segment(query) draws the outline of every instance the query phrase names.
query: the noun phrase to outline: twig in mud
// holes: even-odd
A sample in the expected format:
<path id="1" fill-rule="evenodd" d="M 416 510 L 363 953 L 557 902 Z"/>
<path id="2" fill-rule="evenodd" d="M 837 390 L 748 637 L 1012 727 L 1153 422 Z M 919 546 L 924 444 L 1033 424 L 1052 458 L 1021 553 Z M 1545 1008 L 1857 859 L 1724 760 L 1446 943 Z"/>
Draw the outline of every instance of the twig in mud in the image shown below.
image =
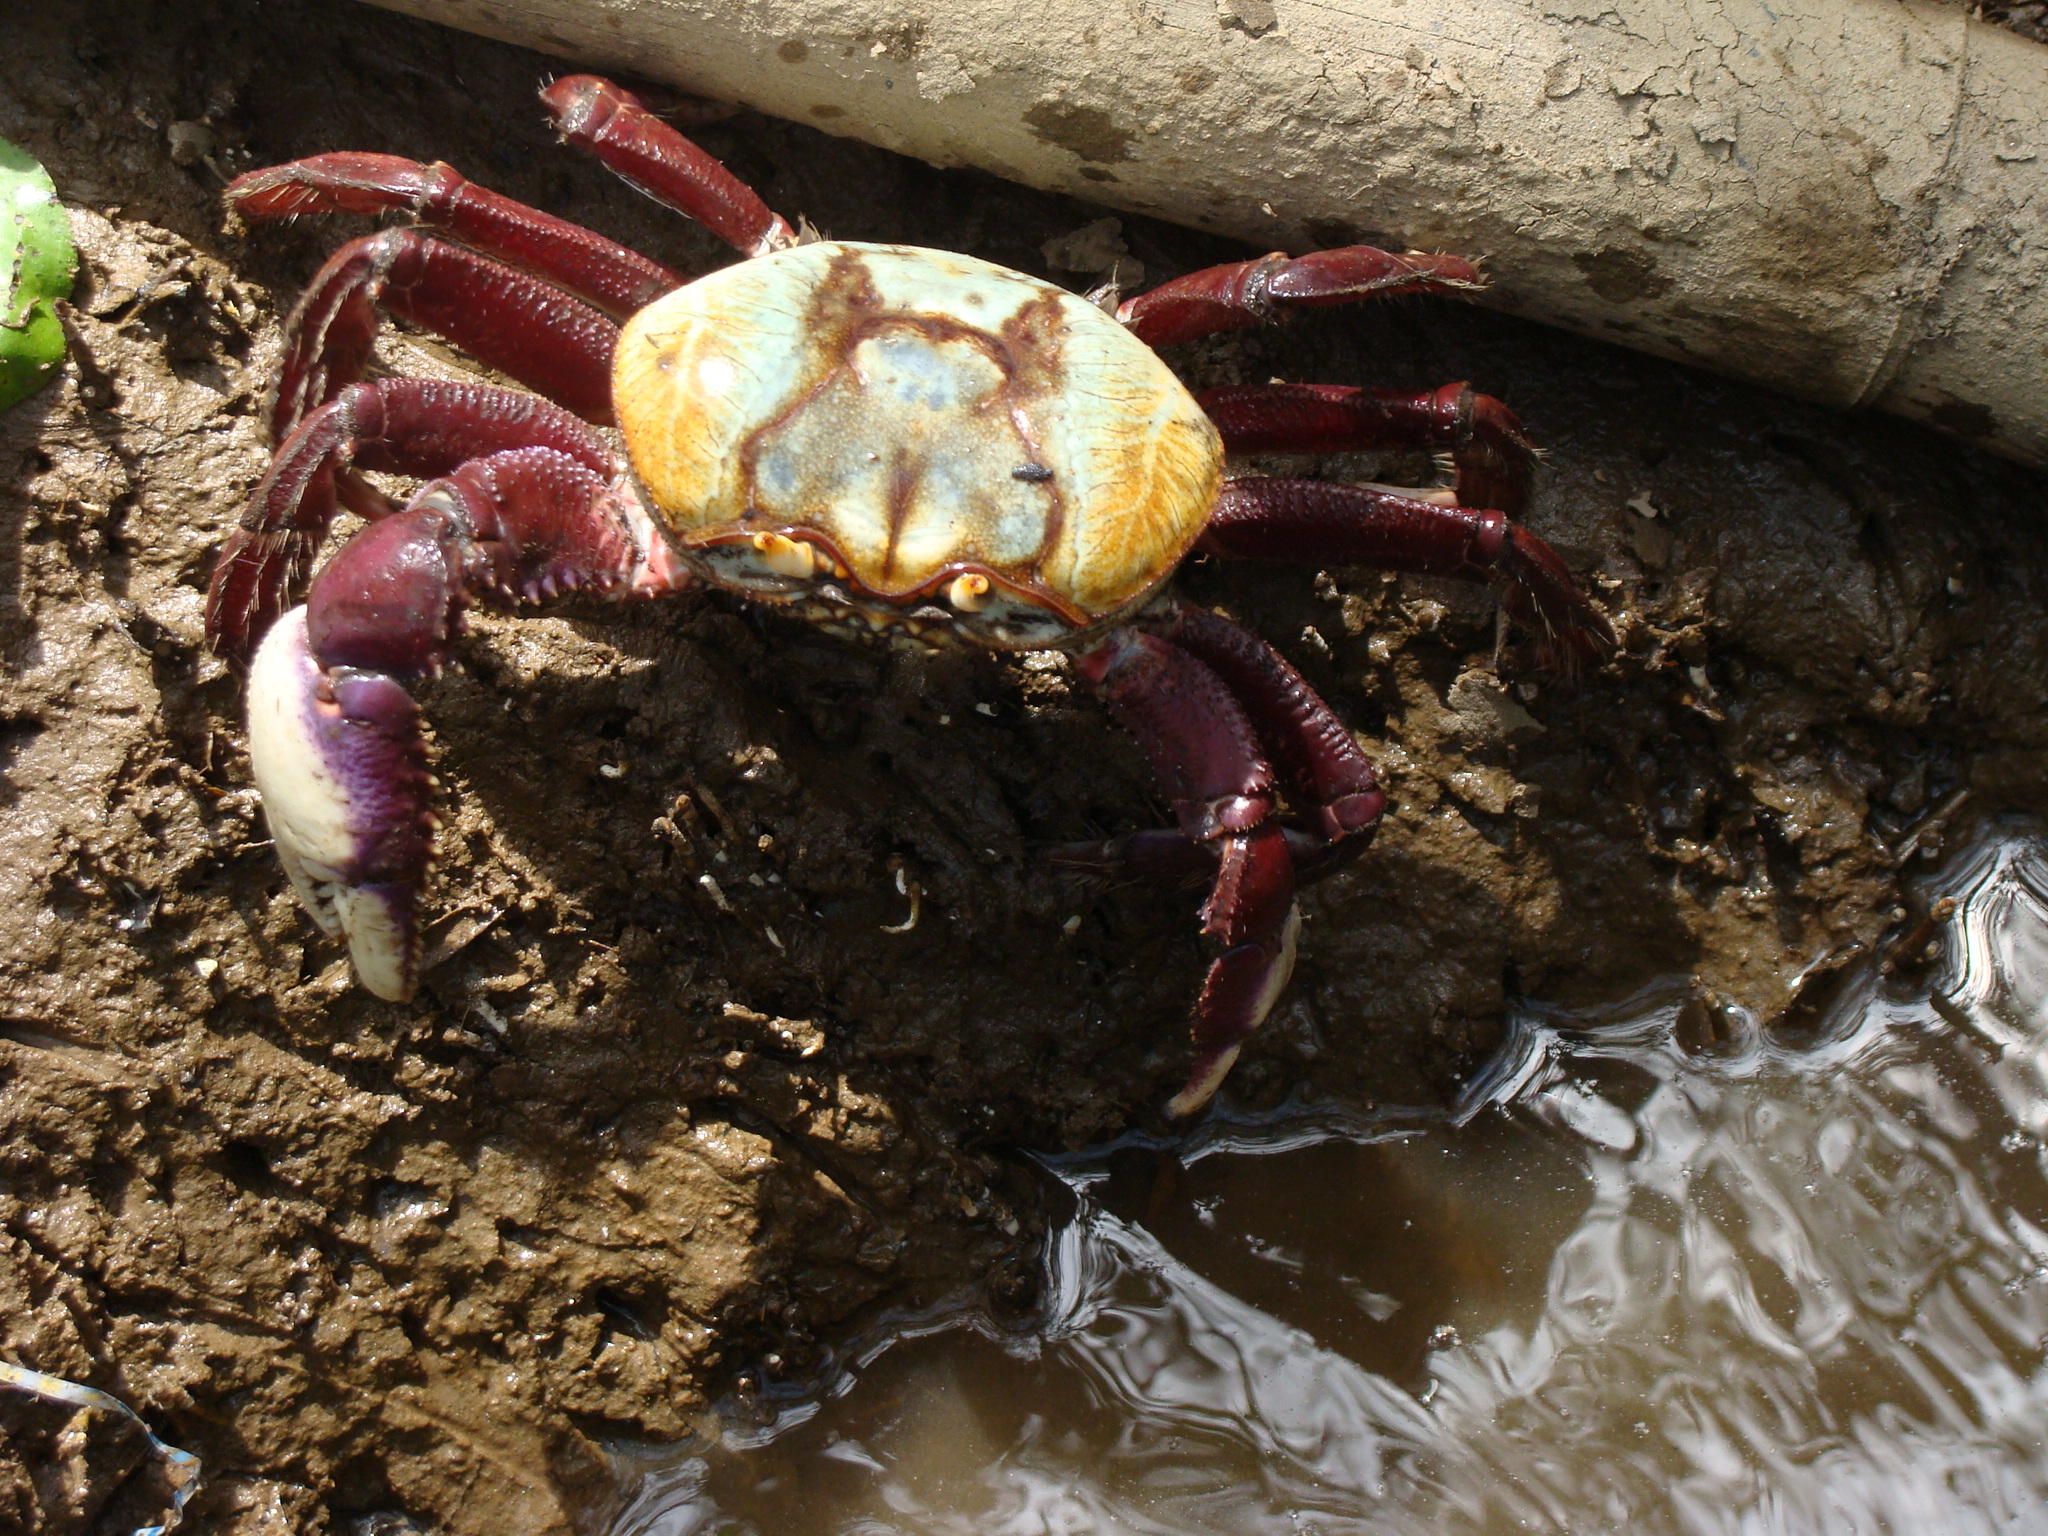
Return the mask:
<path id="1" fill-rule="evenodd" d="M 1971 791 L 1967 786 L 1952 793 L 1932 812 L 1912 829 L 1894 851 L 1894 858 L 1900 863 L 1906 862 L 1928 839 L 1937 837 L 1944 824 L 1970 799 Z"/>

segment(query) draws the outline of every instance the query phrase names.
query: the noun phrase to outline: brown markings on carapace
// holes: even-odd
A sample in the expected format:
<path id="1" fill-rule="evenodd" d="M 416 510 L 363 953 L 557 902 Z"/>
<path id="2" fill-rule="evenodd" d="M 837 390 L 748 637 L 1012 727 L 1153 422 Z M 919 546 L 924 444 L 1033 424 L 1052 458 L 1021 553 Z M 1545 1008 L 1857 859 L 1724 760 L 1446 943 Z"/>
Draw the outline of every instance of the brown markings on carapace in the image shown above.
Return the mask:
<path id="1" fill-rule="evenodd" d="M 887 505 L 888 511 L 887 539 L 881 572 L 886 579 L 893 575 L 902 529 L 909 512 L 910 501 L 922 478 L 914 466 L 912 456 L 906 446 L 898 444 L 892 452 L 890 483 Z"/>
<path id="2" fill-rule="evenodd" d="M 832 257 L 825 276 L 813 293 L 809 317 L 813 342 L 804 350 L 813 370 L 792 393 L 780 414 L 755 429 L 741 445 L 747 508 L 743 516 L 752 517 L 755 507 L 754 487 L 762 441 L 810 405 L 821 391 L 847 366 L 863 317 L 881 313 L 881 298 L 859 253 L 843 248 Z"/>
<path id="3" fill-rule="evenodd" d="M 1029 462 L 1042 463 L 1042 446 L 1025 407 L 1030 401 L 1056 399 L 1065 382 L 1061 344 L 1066 333 L 1058 294 L 1046 293 L 1019 308 L 1004 325 L 1000 336 L 1010 362 L 1004 368 L 1011 421 L 1029 451 Z M 1067 508 L 1067 489 L 1055 477 L 1044 480 L 1050 495 L 1039 547 L 1030 568 L 1033 589 L 1045 591 L 1041 568 L 1049 550 L 1056 547 L 1064 530 Z"/>
<path id="4" fill-rule="evenodd" d="M 919 332 L 932 342 L 963 341 L 985 354 L 1005 382 L 987 406 L 1005 411 L 1030 463 L 1041 460 L 1043 448 L 1027 406 L 1056 396 L 1065 379 L 1059 352 L 1064 333 L 1060 293 L 1046 292 L 1019 307 L 996 334 L 950 316 L 887 308 L 859 251 L 835 252 L 812 296 L 808 320 L 811 369 L 779 413 L 749 434 L 741 448 L 747 507 L 742 520 L 752 520 L 758 508 L 754 488 L 762 445 L 810 406 L 836 379 L 853 368 L 853 354 L 862 341 L 892 329 Z M 975 561 L 948 565 L 954 575 L 975 571 L 1072 622 L 1084 616 L 1042 581 L 1042 563 L 1063 532 L 1066 518 L 1066 492 L 1056 479 L 1044 482 L 1049 502 L 1037 549 L 1026 571 L 999 573 Z M 896 450 L 888 502 L 888 535 L 882 570 L 893 572 L 899 537 L 919 480 L 904 445 L 892 445 Z M 870 597 L 890 602 L 914 600 L 916 593 L 897 596 L 871 591 L 850 575 L 848 584 Z M 695 542 L 705 545 L 726 541 L 716 532 Z M 929 582 L 918 593 L 936 590 Z"/>

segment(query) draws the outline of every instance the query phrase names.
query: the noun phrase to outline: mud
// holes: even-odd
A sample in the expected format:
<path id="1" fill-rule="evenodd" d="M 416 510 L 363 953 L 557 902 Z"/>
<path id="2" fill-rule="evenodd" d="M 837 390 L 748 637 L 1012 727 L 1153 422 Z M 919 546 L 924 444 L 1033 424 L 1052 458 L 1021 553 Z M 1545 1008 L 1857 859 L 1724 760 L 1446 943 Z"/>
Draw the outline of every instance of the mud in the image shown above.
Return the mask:
<path id="1" fill-rule="evenodd" d="M 1054 663 L 866 652 L 718 599 L 477 624 L 464 663 L 427 696 L 448 794 L 434 966 L 416 1005 L 372 1000 L 298 911 L 265 843 L 241 745 L 236 680 L 199 647 L 208 561 L 264 464 L 254 416 L 283 309 L 343 227 L 229 228 L 216 194 L 236 170 L 342 145 L 438 159 L 698 273 L 725 259 L 714 243 L 551 144 L 531 98 L 550 61 L 343 4 L 86 4 L 0 18 L 0 132 L 44 159 L 72 210 L 85 264 L 65 376 L 0 426 L 0 1355 L 116 1393 L 208 1468 L 189 1519 L 205 1532 L 562 1532 L 598 1522 L 613 1493 L 606 1444 L 679 1438 L 717 1394 L 804 1375 L 822 1345 L 865 1314 L 967 1294 L 1021 1312 L 1042 1215 L 1019 1149 L 1078 1146 L 1157 1119 L 1186 1065 L 1185 1016 L 1203 967 L 1191 893 L 1094 884 L 1050 870 L 1043 848 L 1166 819 L 1140 756 Z M 1846 419 L 1472 310 L 1397 306 L 1183 350 L 1171 359 L 1198 382 L 1287 378 L 1416 385 L 1466 377 L 1510 400 L 1550 452 L 1529 521 L 1595 581 L 1627 641 L 1613 666 L 1569 682 L 1501 662 L 1486 594 L 1365 573 L 1193 565 L 1185 587 L 1273 638 L 1359 731 L 1391 779 L 1397 807 L 1367 857 L 1312 892 L 1296 983 L 1227 1089 L 1250 1107 L 1301 1094 L 1406 1104 L 1444 1099 L 1494 1042 L 1508 992 L 1589 1005 L 1674 974 L 1693 977 L 1702 1044 L 1729 1003 L 1796 1027 L 1834 969 L 1905 931 L 1898 871 L 1977 812 L 2048 801 L 2043 480 L 1893 421 Z M 948 246 L 1049 276 L 1042 248 L 1097 221 L 1099 209 L 889 157 L 791 125 L 740 116 L 697 132 L 775 206 L 838 235 Z M 160 1475 L 131 1431 L 0 1392 L 0 1527 L 125 1531 L 161 1507 Z M 1184 231 L 1125 220 L 1121 260 L 1158 278 L 1242 252 Z M 385 362 L 407 373 L 461 366 L 429 341 L 394 336 Z"/>

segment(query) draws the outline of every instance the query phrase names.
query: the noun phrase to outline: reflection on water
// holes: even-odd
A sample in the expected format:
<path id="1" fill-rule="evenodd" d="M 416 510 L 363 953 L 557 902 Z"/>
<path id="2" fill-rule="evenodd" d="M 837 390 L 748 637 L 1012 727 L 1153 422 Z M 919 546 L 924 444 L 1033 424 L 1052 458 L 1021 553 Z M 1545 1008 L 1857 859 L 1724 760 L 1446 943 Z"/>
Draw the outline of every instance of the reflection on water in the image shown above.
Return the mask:
<path id="1" fill-rule="evenodd" d="M 615 1535 L 1040 1536 L 1044 1533 L 1912 1532 L 2048 1531 L 2048 850 L 2014 836 L 1987 844 L 1943 883 L 1960 901 L 1940 962 L 1913 988 L 1865 977 L 1842 994 L 1817 1043 L 1793 1052 L 1735 1024 L 1735 1045 L 1703 1056 L 1680 1049 L 1679 999 L 1650 1000 L 1608 1019 L 1529 1015 L 1460 1116 L 1303 1114 L 1271 1126 L 1217 1125 L 1174 1158 L 1135 1146 L 1056 1166 L 1080 1205 L 1048 1259 L 1052 1310 L 1037 1339 L 998 1341 L 964 1329 L 902 1342 L 861 1367 L 846 1393 L 759 1434 L 652 1460 Z"/>

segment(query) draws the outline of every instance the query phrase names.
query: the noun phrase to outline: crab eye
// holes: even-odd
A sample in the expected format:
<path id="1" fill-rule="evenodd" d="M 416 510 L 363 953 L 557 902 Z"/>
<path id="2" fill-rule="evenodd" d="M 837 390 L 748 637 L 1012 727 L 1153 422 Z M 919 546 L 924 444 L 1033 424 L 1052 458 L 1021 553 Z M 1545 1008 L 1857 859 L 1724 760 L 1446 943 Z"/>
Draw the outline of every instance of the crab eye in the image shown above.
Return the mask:
<path id="1" fill-rule="evenodd" d="M 797 579 L 809 579 L 816 573 L 818 561 L 811 546 L 779 534 L 762 532 L 753 536 L 752 543 L 765 565 L 776 574 Z"/>
<path id="2" fill-rule="evenodd" d="M 956 578 L 948 587 L 948 600 L 956 610 L 970 613 L 979 611 L 985 606 L 990 583 L 986 576 L 978 573 L 967 573 Z"/>

